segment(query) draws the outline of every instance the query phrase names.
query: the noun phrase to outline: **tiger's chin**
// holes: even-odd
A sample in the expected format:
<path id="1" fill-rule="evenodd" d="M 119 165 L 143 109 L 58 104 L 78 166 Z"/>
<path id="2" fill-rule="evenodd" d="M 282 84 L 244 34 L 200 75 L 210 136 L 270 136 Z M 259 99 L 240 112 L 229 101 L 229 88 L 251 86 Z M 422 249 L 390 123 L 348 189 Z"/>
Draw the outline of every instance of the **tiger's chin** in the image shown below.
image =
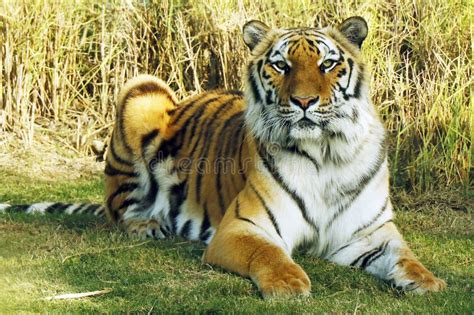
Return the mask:
<path id="1" fill-rule="evenodd" d="M 323 134 L 324 126 L 328 123 L 323 121 L 317 123 L 307 118 L 303 118 L 293 124 L 290 128 L 289 137 L 295 140 L 304 140 L 319 139 Z"/>
<path id="2" fill-rule="evenodd" d="M 323 135 L 323 131 L 320 126 L 314 125 L 315 124 L 311 125 L 304 126 L 296 125 L 290 128 L 289 136 L 290 138 L 296 140 L 304 140 L 319 139 Z"/>

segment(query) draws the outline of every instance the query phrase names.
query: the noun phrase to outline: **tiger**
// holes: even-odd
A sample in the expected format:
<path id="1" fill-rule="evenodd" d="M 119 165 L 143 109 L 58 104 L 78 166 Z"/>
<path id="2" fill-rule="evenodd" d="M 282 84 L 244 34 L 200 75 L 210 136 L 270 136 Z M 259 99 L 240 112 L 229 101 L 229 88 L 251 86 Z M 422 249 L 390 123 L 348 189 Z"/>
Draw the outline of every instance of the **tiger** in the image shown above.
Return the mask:
<path id="1" fill-rule="evenodd" d="M 371 76 L 360 52 L 368 33 L 368 24 L 362 17 L 355 16 L 347 19 L 336 27 L 303 27 L 283 29 L 272 28 L 255 19 L 243 25 L 243 40 L 250 51 L 244 82 L 244 91 L 222 90 L 209 91 L 179 101 L 172 89 L 161 79 L 148 75 L 141 75 L 126 82 L 118 97 L 115 123 L 106 155 L 105 178 L 105 205 L 74 207 L 66 204 L 49 204 L 41 208 L 45 213 L 60 209 L 69 212 L 95 212 L 118 224 L 133 237 L 161 239 L 175 235 L 204 242 L 207 246 L 202 257 L 203 262 L 251 279 L 264 298 L 307 296 L 311 293 L 311 281 L 303 269 L 293 260 L 292 255 L 297 249 L 336 264 L 359 268 L 406 292 L 422 293 L 443 290 L 447 284 L 425 268 L 410 249 L 393 222 L 394 215 L 389 190 L 386 131 L 377 111 L 370 99 L 369 81 Z"/>

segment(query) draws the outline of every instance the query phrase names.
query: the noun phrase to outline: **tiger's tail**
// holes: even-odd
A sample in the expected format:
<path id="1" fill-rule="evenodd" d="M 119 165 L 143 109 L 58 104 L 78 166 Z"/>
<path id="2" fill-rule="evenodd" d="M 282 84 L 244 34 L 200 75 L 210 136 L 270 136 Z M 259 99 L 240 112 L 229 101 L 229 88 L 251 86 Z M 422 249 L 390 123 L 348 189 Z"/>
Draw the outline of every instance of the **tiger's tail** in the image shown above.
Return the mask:
<path id="1" fill-rule="evenodd" d="M 107 214 L 111 220 L 115 222 L 119 221 L 128 207 L 140 201 L 131 193 L 138 189 L 147 189 L 148 183 L 144 182 L 146 177 L 151 177 L 144 173 L 150 172 L 148 165 L 162 142 L 167 132 L 171 114 L 176 108 L 178 101 L 173 91 L 161 80 L 151 75 L 139 75 L 126 83 L 119 94 L 116 112 L 116 119 L 106 158 L 105 179 L 105 189 Z"/>
<path id="2" fill-rule="evenodd" d="M 124 148 L 131 156 L 138 157 L 143 154 L 144 146 L 161 139 L 166 132 L 169 123 L 170 117 L 169 113 L 176 108 L 177 100 L 175 94 L 163 81 L 156 77 L 148 75 L 140 75 L 130 80 L 125 84 L 120 93 L 118 98 L 116 123 L 114 133 L 120 134 L 121 141 Z"/>
<path id="3" fill-rule="evenodd" d="M 31 214 L 35 213 L 40 214 L 65 214 L 70 215 L 85 214 L 94 215 L 98 217 L 105 217 L 105 206 L 100 204 L 84 203 L 64 203 L 46 202 L 44 203 L 22 204 L 16 205 L 4 204 L 0 204 L 0 213 L 24 213 Z"/>

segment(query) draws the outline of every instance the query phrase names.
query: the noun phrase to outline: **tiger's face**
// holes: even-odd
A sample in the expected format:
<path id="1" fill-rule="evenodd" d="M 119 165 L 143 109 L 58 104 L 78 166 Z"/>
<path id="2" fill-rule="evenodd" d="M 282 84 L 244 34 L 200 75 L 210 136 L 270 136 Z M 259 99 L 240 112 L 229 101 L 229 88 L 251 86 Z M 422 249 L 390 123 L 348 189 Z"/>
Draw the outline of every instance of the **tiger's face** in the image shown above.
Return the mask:
<path id="1" fill-rule="evenodd" d="M 247 96 L 250 100 L 247 112 L 247 120 L 254 134 L 262 140 L 292 145 L 295 141 L 317 139 L 331 134 L 348 132 L 351 124 L 357 119 L 362 106 L 360 100 L 366 86 L 364 68 L 359 51 L 361 45 L 367 34 L 367 25 L 362 18 L 354 17 L 345 21 L 338 30 L 330 28 L 321 29 L 311 28 L 304 28 L 281 30 L 272 30 L 262 23 L 257 21 L 248 22 L 244 27 L 244 40 L 253 53 L 248 69 L 248 79 Z"/>

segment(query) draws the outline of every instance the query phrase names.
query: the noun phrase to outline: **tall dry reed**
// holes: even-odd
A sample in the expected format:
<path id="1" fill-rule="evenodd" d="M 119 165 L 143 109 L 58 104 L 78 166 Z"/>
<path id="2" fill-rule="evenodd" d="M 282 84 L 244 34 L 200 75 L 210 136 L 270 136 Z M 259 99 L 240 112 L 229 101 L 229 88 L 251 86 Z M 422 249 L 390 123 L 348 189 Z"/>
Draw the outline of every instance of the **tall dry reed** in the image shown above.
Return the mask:
<path id="1" fill-rule="evenodd" d="M 242 69 L 248 53 L 241 39 L 241 27 L 248 19 L 260 19 L 275 27 L 335 24 L 352 15 L 361 15 L 369 21 L 370 34 L 362 49 L 373 72 L 372 91 L 374 102 L 380 110 L 390 134 L 392 179 L 396 185 L 411 189 L 426 189 L 441 185 L 470 186 L 474 116 L 472 89 L 472 4 L 468 1 L 453 0 L 331 1 L 245 1 L 241 0 L 191 1 L 168 0 L 158 1 L 9 1 L 3 0 L 0 5 L 0 139 L 5 149 L 12 148 L 12 143 L 24 147 L 45 139 L 81 154 L 88 154 L 91 141 L 107 137 L 114 117 L 114 99 L 125 81 L 141 72 L 155 74 L 168 82 L 180 97 L 215 88 L 241 88 Z"/>

